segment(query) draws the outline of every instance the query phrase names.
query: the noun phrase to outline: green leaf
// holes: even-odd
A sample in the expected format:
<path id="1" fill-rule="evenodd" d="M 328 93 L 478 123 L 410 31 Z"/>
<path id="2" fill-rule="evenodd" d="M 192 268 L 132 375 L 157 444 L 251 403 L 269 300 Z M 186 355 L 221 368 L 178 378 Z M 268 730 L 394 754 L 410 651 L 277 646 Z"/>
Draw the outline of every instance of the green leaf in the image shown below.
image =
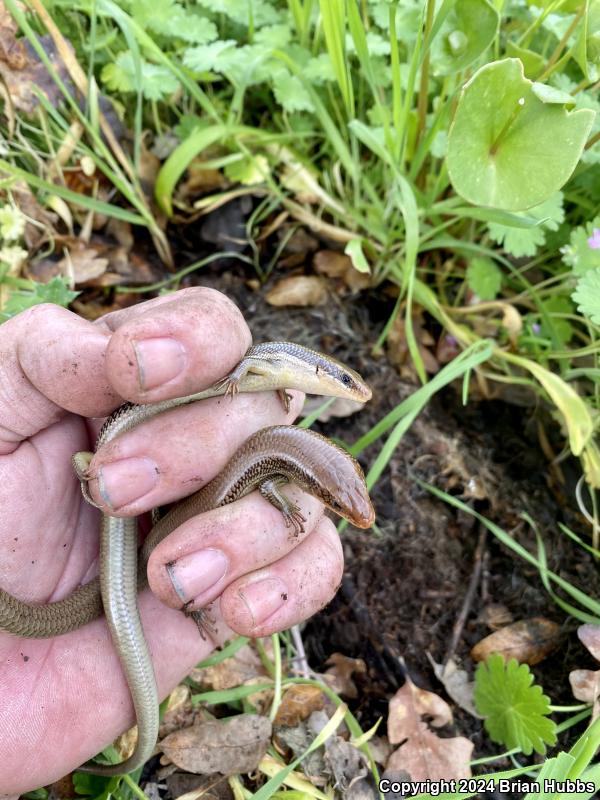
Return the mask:
<path id="1" fill-rule="evenodd" d="M 232 182 L 236 182 L 245 185 L 252 185 L 264 183 L 270 172 L 268 160 L 264 155 L 258 155 L 244 157 L 237 161 L 233 162 L 225 167 L 224 171 L 226 175 Z"/>
<path id="2" fill-rule="evenodd" d="M 481 256 L 473 258 L 470 262 L 467 269 L 466 276 L 467 283 L 469 287 L 481 300 L 486 301 L 493 300 L 497 295 L 501 287 L 503 274 L 494 261 L 489 258 Z"/>
<path id="3" fill-rule="evenodd" d="M 574 310 L 571 303 L 567 297 L 561 296 L 554 296 L 545 301 L 544 307 L 549 316 L 549 320 L 543 319 L 541 325 L 541 331 L 542 335 L 547 336 L 551 339 L 556 339 L 560 346 L 566 346 L 570 341 L 573 335 L 573 325 L 567 320 L 553 315 L 573 314 Z M 548 330 L 551 325 L 552 331 Z"/>
<path id="4" fill-rule="evenodd" d="M 516 216 L 524 218 L 533 218 L 539 222 L 536 226 L 525 228 L 519 228 L 494 222 L 488 223 L 488 230 L 492 239 L 503 246 L 506 251 L 516 257 L 531 256 L 535 255 L 537 248 L 545 243 L 546 235 L 545 230 L 557 230 L 560 224 L 564 221 L 563 198 L 562 193 L 558 192 L 543 203 L 527 210 L 526 214 L 520 212 Z"/>
<path id="5" fill-rule="evenodd" d="M 576 287 L 571 296 L 574 302 L 577 304 L 579 312 L 596 324 L 600 326 L 600 268 L 596 268 L 587 271 L 577 282 Z"/>
<path id="6" fill-rule="evenodd" d="M 32 283 L 32 289 L 15 291 L 11 293 L 0 314 L 0 318 L 7 319 L 32 306 L 43 303 L 53 303 L 65 307 L 81 293 L 69 289 L 68 285 L 62 277 L 56 276 L 46 284 Z"/>
<path id="7" fill-rule="evenodd" d="M 160 100 L 172 94 L 178 89 L 179 83 L 170 70 L 163 66 L 153 64 L 142 59 L 140 63 L 141 71 L 141 87 L 143 96 L 149 100 Z M 133 55 L 129 50 L 118 54 L 114 63 L 105 64 L 100 77 L 110 91 L 119 92 L 133 92 L 137 90 L 136 79 L 136 70 Z"/>
<path id="8" fill-rule="evenodd" d="M 567 265 L 572 267 L 573 273 L 577 276 L 581 276 L 589 270 L 600 268 L 600 216 L 597 216 L 594 220 L 576 228 L 571 232 L 569 244 L 561 249 L 563 260 Z"/>
<path id="9" fill-rule="evenodd" d="M 598 67 L 600 63 L 600 0 L 591 0 L 586 10 L 583 21 L 579 26 L 579 32 L 573 48 L 573 55 L 588 81 L 598 81 Z"/>
<path id="10" fill-rule="evenodd" d="M 185 66 L 194 71 L 199 72 L 211 71 L 212 70 L 218 71 L 218 60 L 222 53 L 236 47 L 236 40 L 219 40 L 208 44 L 186 49 L 183 54 L 183 62 Z"/>
<path id="11" fill-rule="evenodd" d="M 567 112 L 560 104 L 542 102 L 532 90 L 532 82 L 524 77 L 522 63 L 517 59 L 506 59 L 483 66 L 463 88 L 449 136 L 447 164 L 453 186 L 460 195 L 472 203 L 510 210 L 524 210 L 540 204 L 561 188 L 571 175 L 581 155 L 595 116 L 591 110 L 584 109 Z"/>
<path id="12" fill-rule="evenodd" d="M 460 71 L 471 65 L 491 44 L 497 32 L 499 21 L 499 15 L 495 7 L 487 0 L 461 0 L 454 4 L 443 23 L 432 44 L 431 51 L 432 64 L 436 73 L 444 75 Z"/>
<path id="13" fill-rule="evenodd" d="M 553 745 L 556 741 L 556 724 L 546 715 L 550 714 L 550 700 L 543 692 L 541 687 L 533 684 L 534 677 L 526 664 L 520 664 L 513 658 L 506 662 L 500 653 L 495 653 L 477 667 L 475 678 L 474 698 L 477 710 L 485 717 L 485 728 L 493 741 L 503 745 L 508 749 L 520 748 L 525 755 L 530 755 L 534 751 L 544 756 L 547 745 Z"/>
<path id="14" fill-rule="evenodd" d="M 344 253 L 350 257 L 353 267 L 359 272 L 367 274 L 371 274 L 371 269 L 362 249 L 362 241 L 360 238 L 356 238 L 349 241 L 345 246 Z"/>
<path id="15" fill-rule="evenodd" d="M 216 24 L 192 10 L 188 10 L 173 0 L 162 0 L 158 3 L 153 0 L 133 0 L 131 7 L 131 13 L 136 22 L 144 28 L 163 36 L 170 36 L 195 44 L 204 44 L 214 40 L 219 36 Z"/>
<path id="16" fill-rule="evenodd" d="M 283 19 L 282 13 L 274 7 L 272 3 L 267 0 L 225 0 L 198 0 L 199 4 L 203 6 L 214 15 L 223 14 L 233 21 L 247 28 L 252 24 L 257 28 L 278 23 Z"/>
<path id="17" fill-rule="evenodd" d="M 543 71 L 546 65 L 546 59 L 537 52 L 521 47 L 510 41 L 506 42 L 506 54 L 510 57 L 519 58 L 523 65 L 525 76 L 532 80 L 538 77 Z"/>
<path id="18" fill-rule="evenodd" d="M 276 76 L 272 83 L 273 93 L 277 101 L 286 112 L 291 113 L 302 111 L 314 112 L 314 106 L 309 94 L 303 84 L 297 76 L 292 75 L 284 68 L 278 67 Z"/>

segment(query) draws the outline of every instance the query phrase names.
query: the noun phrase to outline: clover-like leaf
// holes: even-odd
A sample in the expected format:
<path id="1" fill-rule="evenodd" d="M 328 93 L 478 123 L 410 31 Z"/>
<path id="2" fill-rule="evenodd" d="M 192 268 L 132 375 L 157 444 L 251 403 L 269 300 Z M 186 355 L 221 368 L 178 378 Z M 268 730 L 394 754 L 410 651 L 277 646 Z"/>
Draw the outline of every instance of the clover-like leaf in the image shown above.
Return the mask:
<path id="1" fill-rule="evenodd" d="M 589 270 L 578 280 L 576 287 L 571 296 L 574 302 L 577 304 L 579 312 L 596 324 L 600 325 L 600 268 Z"/>
<path id="2" fill-rule="evenodd" d="M 589 108 L 568 112 L 553 94 L 540 98 L 540 88 L 524 77 L 521 60 L 510 58 L 488 64 L 479 69 L 463 89 L 449 135 L 447 165 L 452 183 L 457 193 L 474 204 L 510 210 L 524 210 L 540 204 L 561 188 L 571 175 L 581 155 L 595 116 Z"/>
<path id="3" fill-rule="evenodd" d="M 499 292 L 502 282 L 502 273 L 498 267 L 492 259 L 483 256 L 471 259 L 466 274 L 467 283 L 469 287 L 480 300 L 486 301 L 493 300 Z"/>
<path id="4" fill-rule="evenodd" d="M 474 697 L 477 711 L 485 717 L 485 727 L 492 740 L 510 749 L 518 747 L 528 756 L 533 750 L 542 755 L 546 753 L 546 745 L 553 745 L 556 741 L 556 724 L 547 716 L 550 712 L 550 700 L 543 692 L 541 687 L 533 683 L 534 678 L 527 664 L 520 664 L 514 658 L 506 662 L 500 654 L 494 652 L 487 660 L 479 665 L 476 671 Z"/>
<path id="5" fill-rule="evenodd" d="M 563 194 L 558 192 L 543 203 L 528 210 L 526 215 L 539 220 L 539 224 L 524 229 L 493 222 L 488 223 L 488 230 L 492 238 L 498 243 L 503 245 L 504 249 L 515 257 L 534 256 L 538 247 L 544 244 L 546 237 L 546 230 L 557 230 L 559 226 L 564 220 L 564 212 L 562 204 Z"/>

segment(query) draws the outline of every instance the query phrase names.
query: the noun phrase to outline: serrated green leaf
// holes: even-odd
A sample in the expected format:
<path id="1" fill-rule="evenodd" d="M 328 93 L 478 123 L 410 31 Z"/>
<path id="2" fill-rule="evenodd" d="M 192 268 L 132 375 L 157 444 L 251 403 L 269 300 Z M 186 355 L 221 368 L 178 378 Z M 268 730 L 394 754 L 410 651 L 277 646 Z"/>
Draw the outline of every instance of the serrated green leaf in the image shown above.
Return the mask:
<path id="1" fill-rule="evenodd" d="M 198 3 L 213 14 L 223 14 L 233 21 L 248 28 L 251 22 L 257 28 L 278 23 L 283 20 L 283 14 L 266 0 L 231 0 L 198 0 Z"/>
<path id="2" fill-rule="evenodd" d="M 600 215 L 593 220 L 574 229 L 571 233 L 569 244 L 561 249 L 563 260 L 567 265 L 572 267 L 573 273 L 577 276 L 581 276 L 589 270 L 600 268 Z"/>
<path id="3" fill-rule="evenodd" d="M 527 664 L 520 664 L 513 658 L 506 662 L 501 654 L 495 653 L 478 666 L 475 677 L 474 698 L 477 710 L 485 717 L 485 728 L 494 742 L 502 744 L 509 749 L 518 747 L 528 756 L 533 750 L 544 756 L 547 746 L 556 743 L 556 724 L 547 716 L 550 712 L 550 700 L 543 692 L 541 687 L 532 683 L 534 679 Z"/>
<path id="4" fill-rule="evenodd" d="M 62 277 L 56 276 L 46 284 L 34 283 L 32 290 L 19 290 L 11 293 L 0 314 L 0 318 L 7 319 L 32 306 L 43 303 L 53 303 L 65 307 L 78 296 L 79 292 L 70 290 L 68 285 Z"/>
<path id="5" fill-rule="evenodd" d="M 253 185 L 263 183 L 270 172 L 268 160 L 265 156 L 260 155 L 245 157 L 226 166 L 224 170 L 225 174 L 232 182 L 236 182 L 245 185 Z"/>
<path id="6" fill-rule="evenodd" d="M 539 220 L 539 224 L 528 228 L 519 228 L 492 222 L 488 224 L 488 230 L 493 240 L 502 245 L 506 251 L 516 257 L 531 256 L 535 255 L 537 248 L 545 243 L 546 235 L 544 230 L 557 230 L 559 226 L 564 220 L 564 212 L 562 204 L 563 196 L 561 192 L 557 192 L 546 201 L 530 209 L 525 213 L 516 211 L 516 216 L 529 217 Z"/>
<path id="7" fill-rule="evenodd" d="M 311 98 L 300 79 L 296 76 L 292 75 L 285 69 L 280 69 L 272 84 L 274 96 L 283 109 L 290 113 L 301 111 L 313 111 L 314 107 Z"/>
<path id="8" fill-rule="evenodd" d="M 579 312 L 596 324 L 600 325 L 600 268 L 589 270 L 578 280 L 576 287 L 571 296 L 574 302 L 577 304 Z"/>
<path id="9" fill-rule="evenodd" d="M 197 72 L 218 71 L 216 68 L 220 57 L 225 51 L 235 49 L 236 45 L 235 40 L 219 40 L 211 43 L 186 49 L 183 54 L 183 62 L 186 67 Z"/>
<path id="10" fill-rule="evenodd" d="M 470 262 L 467 269 L 466 276 L 467 283 L 469 287 L 481 300 L 486 301 L 493 300 L 497 295 L 501 287 L 502 281 L 502 273 L 496 264 L 492 259 L 483 256 L 473 258 Z"/>
<path id="11" fill-rule="evenodd" d="M 149 100 L 160 100 L 170 95 L 178 89 L 179 83 L 171 71 L 164 66 L 153 64 L 142 59 L 140 63 L 142 95 Z M 132 92 L 137 90 L 136 79 L 136 68 L 132 52 L 126 51 L 118 54 L 115 62 L 107 64 L 102 69 L 101 78 L 109 90 L 116 92 Z"/>

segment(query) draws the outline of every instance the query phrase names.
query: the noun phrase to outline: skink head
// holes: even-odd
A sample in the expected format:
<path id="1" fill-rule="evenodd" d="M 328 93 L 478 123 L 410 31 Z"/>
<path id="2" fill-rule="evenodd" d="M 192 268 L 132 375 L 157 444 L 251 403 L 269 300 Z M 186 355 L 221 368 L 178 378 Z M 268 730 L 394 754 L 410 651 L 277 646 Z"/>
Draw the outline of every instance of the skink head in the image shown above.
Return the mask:
<path id="1" fill-rule="evenodd" d="M 275 342 L 256 346 L 253 350 L 269 360 L 271 373 L 277 373 L 283 386 L 301 390 L 307 393 L 328 396 L 342 397 L 364 403 L 372 397 L 372 391 L 358 373 L 336 359 L 305 347 L 289 342 Z"/>
<path id="2" fill-rule="evenodd" d="M 312 484 L 309 490 L 323 501 L 327 507 L 359 528 L 370 528 L 375 520 L 375 513 L 366 484 L 363 472 L 358 462 L 345 450 L 316 432 L 294 428 L 299 443 L 300 438 L 306 440 L 302 444 L 306 462 L 311 464 L 306 476 L 308 485 Z"/>

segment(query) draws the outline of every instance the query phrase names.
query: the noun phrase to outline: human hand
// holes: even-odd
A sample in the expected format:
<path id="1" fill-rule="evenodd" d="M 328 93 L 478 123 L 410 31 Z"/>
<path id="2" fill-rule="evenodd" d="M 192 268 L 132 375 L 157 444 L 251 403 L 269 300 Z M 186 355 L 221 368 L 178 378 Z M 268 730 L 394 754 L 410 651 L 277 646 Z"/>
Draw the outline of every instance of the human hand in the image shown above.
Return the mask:
<path id="1" fill-rule="evenodd" d="M 201 288 L 185 290 L 107 315 L 93 324 L 55 305 L 35 306 L 0 327 L 0 586 L 21 599 L 41 604 L 67 596 L 97 573 L 99 512 L 83 500 L 70 460 L 73 452 L 92 449 L 100 424 L 86 419 L 105 416 L 125 400 L 142 403 L 190 394 L 212 385 L 238 362 L 250 344 L 250 334 L 239 311 L 221 293 Z M 303 537 L 291 538 L 280 513 L 257 493 L 185 522 L 155 549 L 147 569 L 151 588 L 140 595 L 140 609 L 161 696 L 165 696 L 216 643 L 201 640 L 195 624 L 178 610 L 183 605 L 168 576 L 166 564 L 173 563 L 179 586 L 197 607 L 219 598 L 210 610 L 222 642 L 233 633 L 261 637 L 299 622 L 329 602 L 342 575 L 342 552 L 334 526 L 322 513 L 322 504 L 294 487 L 286 490 L 308 520 Z M 0 794 L 18 794 L 54 781 L 98 752 L 134 721 L 129 691 L 104 620 L 98 620 L 73 633 L 47 640 L 22 639 L 0 632 Z M 303 398 L 294 392 L 290 412 L 285 413 L 275 392 L 208 400 L 159 415 L 100 449 L 91 470 L 103 479 L 90 482 L 91 495 L 107 512 L 134 516 L 193 493 L 219 472 L 240 444 L 253 432 L 268 425 L 293 422 Z"/>

